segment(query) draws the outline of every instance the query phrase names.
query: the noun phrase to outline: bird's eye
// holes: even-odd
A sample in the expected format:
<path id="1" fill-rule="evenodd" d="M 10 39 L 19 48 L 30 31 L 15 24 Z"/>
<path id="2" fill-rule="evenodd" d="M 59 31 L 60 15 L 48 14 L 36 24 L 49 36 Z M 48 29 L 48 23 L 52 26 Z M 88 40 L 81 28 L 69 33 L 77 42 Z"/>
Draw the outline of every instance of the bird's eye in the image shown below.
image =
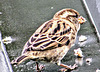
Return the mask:
<path id="1" fill-rule="evenodd" d="M 78 15 L 77 14 L 72 17 L 74 17 L 78 18 Z"/>

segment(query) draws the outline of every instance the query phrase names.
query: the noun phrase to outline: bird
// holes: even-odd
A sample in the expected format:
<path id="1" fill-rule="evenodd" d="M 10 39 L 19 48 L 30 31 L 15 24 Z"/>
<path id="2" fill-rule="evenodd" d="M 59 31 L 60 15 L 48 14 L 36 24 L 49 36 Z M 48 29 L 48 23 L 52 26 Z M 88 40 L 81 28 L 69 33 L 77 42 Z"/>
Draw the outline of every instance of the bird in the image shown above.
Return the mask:
<path id="1" fill-rule="evenodd" d="M 86 19 L 82 16 L 79 14 L 79 12 L 73 9 L 69 8 L 66 8 L 61 10 L 57 12 L 56 12 L 52 19 L 49 20 L 43 23 L 33 34 L 26 43 L 23 48 L 22 53 L 20 56 L 10 62 L 12 63 L 10 64 L 17 65 L 28 59 L 31 59 L 36 62 L 37 68 L 37 70 L 40 70 L 38 66 L 38 61 L 42 61 L 51 63 L 56 64 L 59 66 L 66 68 L 64 69 L 68 69 L 72 70 L 76 68 L 78 66 L 75 64 L 72 66 L 66 65 L 61 62 L 61 61 L 67 53 L 72 46 L 74 45 L 77 35 L 78 32 L 80 28 L 80 25 L 86 22 Z"/>

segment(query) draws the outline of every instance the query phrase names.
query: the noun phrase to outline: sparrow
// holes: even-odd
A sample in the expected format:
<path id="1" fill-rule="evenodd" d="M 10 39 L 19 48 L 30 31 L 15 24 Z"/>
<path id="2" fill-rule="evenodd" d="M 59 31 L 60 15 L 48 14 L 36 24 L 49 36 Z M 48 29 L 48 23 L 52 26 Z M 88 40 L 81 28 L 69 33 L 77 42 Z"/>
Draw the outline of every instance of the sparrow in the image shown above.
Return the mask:
<path id="1" fill-rule="evenodd" d="M 86 23 L 86 19 L 79 14 L 76 10 L 69 8 L 65 8 L 67 9 L 63 9 L 59 11 L 54 15 L 52 19 L 43 23 L 33 34 L 29 39 L 24 46 L 21 56 L 18 57 L 14 60 L 12 60 L 11 64 L 15 64 L 17 65 L 28 59 L 32 59 L 32 60 L 36 61 L 37 66 L 37 70 L 39 70 L 38 63 L 38 61 L 41 61 L 53 63 L 63 67 L 67 69 L 68 69 L 72 70 L 76 68 L 76 65 L 72 66 L 64 65 L 66 64 L 61 63 L 61 61 L 67 53 L 72 46 L 74 45 L 76 38 L 78 32 L 80 28 L 80 25 L 84 23 L 85 21 Z"/>

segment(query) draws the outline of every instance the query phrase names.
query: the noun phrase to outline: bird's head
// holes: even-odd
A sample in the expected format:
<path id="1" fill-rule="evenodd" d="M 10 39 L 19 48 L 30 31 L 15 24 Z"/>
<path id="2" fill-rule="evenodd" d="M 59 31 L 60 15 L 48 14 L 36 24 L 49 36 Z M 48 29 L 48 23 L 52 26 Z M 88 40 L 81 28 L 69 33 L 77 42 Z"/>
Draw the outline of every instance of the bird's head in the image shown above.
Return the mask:
<path id="1" fill-rule="evenodd" d="M 68 9 L 70 8 L 66 9 L 63 9 L 57 12 L 54 16 L 54 18 L 58 18 L 69 19 L 70 21 L 76 23 L 74 22 L 79 22 L 77 23 L 82 24 L 87 21 L 86 20 L 84 17 L 80 16 L 80 15 L 76 10 L 72 9 Z"/>

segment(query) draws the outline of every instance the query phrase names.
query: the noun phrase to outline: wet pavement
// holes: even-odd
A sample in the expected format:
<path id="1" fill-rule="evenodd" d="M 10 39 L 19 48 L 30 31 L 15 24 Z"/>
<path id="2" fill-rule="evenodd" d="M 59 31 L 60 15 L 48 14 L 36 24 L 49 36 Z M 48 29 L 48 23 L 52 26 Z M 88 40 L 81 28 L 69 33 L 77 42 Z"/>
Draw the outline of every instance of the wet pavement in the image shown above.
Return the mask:
<path id="1" fill-rule="evenodd" d="M 39 0 L 41 1 L 35 0 L 0 0 L 0 12 L 2 12 L 2 14 L 0 16 L 0 30 L 2 33 L 3 38 L 7 37 L 5 36 L 10 36 L 16 41 L 14 41 L 10 44 L 5 44 L 7 51 L 8 55 L 11 61 L 12 60 L 16 58 L 16 57 L 20 55 L 24 45 L 29 38 L 40 25 L 46 21 L 51 19 L 56 12 L 64 8 L 72 8 L 78 11 L 82 16 L 86 18 L 87 22 L 82 25 L 81 24 L 81 28 L 78 34 L 78 36 L 75 44 L 70 50 L 67 54 L 62 61 L 62 63 L 70 65 L 72 65 L 76 62 L 76 58 L 74 55 L 74 49 L 76 49 L 80 47 L 83 52 L 84 57 L 80 62 L 81 64 L 78 69 L 73 71 L 74 72 L 96 72 L 96 70 L 100 68 L 100 63 L 99 65 L 100 57 L 100 44 L 98 41 L 98 40 L 95 29 L 84 6 L 81 0 Z M 16 67 L 12 66 L 14 72 L 31 72 L 35 71 L 35 64 L 33 61 L 29 60 L 28 60 L 17 66 Z M 58 66 L 54 64 L 46 63 L 40 63 L 43 64 L 46 66 L 44 71 L 42 72 L 58 72 L 58 71 L 61 67 Z M 83 35 L 87 37 L 88 39 L 84 42 L 80 43 L 79 44 L 78 39 L 80 35 Z M 89 64 L 86 63 L 86 59 L 88 58 L 92 58 L 92 62 Z M 0 69 L 0 72 L 4 72 L 5 71 L 1 71 Z M 1 62 L 0 64 L 2 65 Z M 95 16 L 94 18 L 96 18 Z"/>

